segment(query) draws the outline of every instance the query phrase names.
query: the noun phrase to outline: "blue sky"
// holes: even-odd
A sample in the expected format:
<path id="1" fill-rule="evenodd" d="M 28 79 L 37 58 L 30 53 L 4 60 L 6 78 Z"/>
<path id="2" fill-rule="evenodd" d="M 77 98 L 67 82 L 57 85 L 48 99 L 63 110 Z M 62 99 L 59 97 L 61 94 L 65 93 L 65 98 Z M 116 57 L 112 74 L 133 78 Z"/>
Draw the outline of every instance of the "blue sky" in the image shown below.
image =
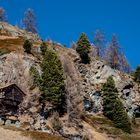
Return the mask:
<path id="1" fill-rule="evenodd" d="M 61 44 L 69 46 L 70 43 L 77 40 L 81 32 L 86 32 L 91 41 L 93 40 L 93 34 L 96 29 L 100 29 L 106 33 L 107 40 L 109 41 L 113 32 L 117 35 L 120 43 L 129 61 L 134 69 L 140 62 L 140 0 L 0 0 L 0 5 L 6 9 L 8 17 L 8 21 L 12 24 L 18 24 L 23 17 L 24 11 L 28 8 L 34 9 L 37 19 L 38 30 L 40 35 L 43 39 L 50 38 L 57 42 L 61 43 Z"/>

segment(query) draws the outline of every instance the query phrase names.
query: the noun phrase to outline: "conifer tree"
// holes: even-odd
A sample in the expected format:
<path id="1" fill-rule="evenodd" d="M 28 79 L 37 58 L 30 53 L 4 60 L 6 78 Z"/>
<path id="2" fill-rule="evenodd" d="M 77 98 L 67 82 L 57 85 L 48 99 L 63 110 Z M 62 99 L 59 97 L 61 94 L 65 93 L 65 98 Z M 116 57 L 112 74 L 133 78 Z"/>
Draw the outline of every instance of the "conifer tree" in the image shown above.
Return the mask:
<path id="1" fill-rule="evenodd" d="M 131 133 L 131 124 L 128 117 L 126 111 L 125 113 L 125 109 L 117 94 L 118 92 L 115 86 L 115 83 L 112 77 L 110 77 L 106 80 L 108 81 L 103 85 L 103 112 L 106 117 L 113 121 L 115 127 L 122 129 L 124 132 Z"/>
<path id="2" fill-rule="evenodd" d="M 86 34 L 82 33 L 77 43 L 77 46 L 76 51 L 79 53 L 82 63 L 89 63 L 90 59 L 89 57 L 90 47 L 90 42 L 87 37 Z"/>
<path id="3" fill-rule="evenodd" d="M 62 105 L 64 102 L 64 74 L 62 65 L 60 60 L 59 60 L 57 55 L 51 50 L 47 49 L 44 56 L 43 55 L 43 60 L 41 64 L 42 71 L 41 80 L 42 80 L 41 85 L 42 96 L 43 100 L 47 100 L 46 99 L 50 102 L 56 107 L 60 109 L 61 107 L 62 109 Z"/>
<path id="4" fill-rule="evenodd" d="M 27 53 L 31 53 L 31 50 L 33 45 L 31 41 L 27 40 L 25 40 L 23 46 L 25 52 Z"/>

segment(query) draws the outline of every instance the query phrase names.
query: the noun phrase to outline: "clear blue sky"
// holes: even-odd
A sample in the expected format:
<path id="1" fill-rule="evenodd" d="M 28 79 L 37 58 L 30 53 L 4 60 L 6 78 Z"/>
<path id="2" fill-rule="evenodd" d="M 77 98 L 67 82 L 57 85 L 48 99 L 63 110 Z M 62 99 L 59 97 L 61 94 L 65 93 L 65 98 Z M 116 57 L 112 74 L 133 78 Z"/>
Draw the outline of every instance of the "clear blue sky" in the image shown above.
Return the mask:
<path id="1" fill-rule="evenodd" d="M 6 9 L 8 17 L 8 21 L 12 24 L 18 23 L 23 16 L 24 11 L 28 8 L 34 9 L 37 19 L 38 28 L 40 36 L 44 39 L 48 38 L 48 37 L 61 44 L 69 46 L 70 42 L 77 40 L 81 32 L 86 32 L 92 42 L 93 34 L 96 29 L 100 29 L 105 32 L 108 40 L 110 40 L 112 33 L 116 33 L 118 37 L 120 43 L 129 61 L 133 68 L 140 63 L 140 0 L 0 0 L 0 5 Z"/>

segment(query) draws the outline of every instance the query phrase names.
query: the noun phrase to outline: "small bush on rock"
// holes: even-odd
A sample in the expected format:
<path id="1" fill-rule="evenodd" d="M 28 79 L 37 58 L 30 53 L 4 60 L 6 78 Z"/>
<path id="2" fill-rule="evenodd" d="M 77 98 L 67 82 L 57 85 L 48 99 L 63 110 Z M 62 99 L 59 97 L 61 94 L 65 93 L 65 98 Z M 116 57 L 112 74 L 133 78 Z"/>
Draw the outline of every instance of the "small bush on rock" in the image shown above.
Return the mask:
<path id="1" fill-rule="evenodd" d="M 32 47 L 33 45 L 31 41 L 27 40 L 26 39 L 23 45 L 23 47 L 25 52 L 30 54 L 31 52 Z"/>

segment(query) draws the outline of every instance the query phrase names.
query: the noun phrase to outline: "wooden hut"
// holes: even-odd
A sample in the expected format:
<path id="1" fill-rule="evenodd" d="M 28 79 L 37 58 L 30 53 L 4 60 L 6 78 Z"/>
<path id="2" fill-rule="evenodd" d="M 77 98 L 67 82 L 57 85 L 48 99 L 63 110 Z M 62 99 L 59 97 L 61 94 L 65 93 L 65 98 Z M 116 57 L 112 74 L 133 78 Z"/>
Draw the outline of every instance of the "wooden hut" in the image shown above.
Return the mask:
<path id="1" fill-rule="evenodd" d="M 7 113 L 13 115 L 17 113 L 19 108 L 19 104 L 22 103 L 22 102 L 24 98 L 25 94 L 16 84 L 12 84 L 8 86 L 0 89 L 0 115 L 6 114 Z"/>

